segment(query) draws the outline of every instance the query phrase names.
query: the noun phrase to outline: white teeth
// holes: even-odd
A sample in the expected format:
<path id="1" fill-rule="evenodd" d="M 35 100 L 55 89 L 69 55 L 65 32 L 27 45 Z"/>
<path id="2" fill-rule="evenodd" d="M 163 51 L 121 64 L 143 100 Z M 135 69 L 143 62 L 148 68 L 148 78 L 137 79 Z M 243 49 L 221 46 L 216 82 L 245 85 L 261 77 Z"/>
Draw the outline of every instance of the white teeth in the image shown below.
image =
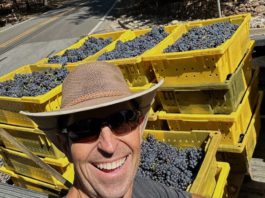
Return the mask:
<path id="1" fill-rule="evenodd" d="M 96 167 L 100 169 L 111 170 L 115 169 L 121 166 L 125 163 L 126 159 L 126 157 L 125 157 L 122 159 L 118 160 L 114 162 L 108 163 L 101 163 L 96 165 Z"/>

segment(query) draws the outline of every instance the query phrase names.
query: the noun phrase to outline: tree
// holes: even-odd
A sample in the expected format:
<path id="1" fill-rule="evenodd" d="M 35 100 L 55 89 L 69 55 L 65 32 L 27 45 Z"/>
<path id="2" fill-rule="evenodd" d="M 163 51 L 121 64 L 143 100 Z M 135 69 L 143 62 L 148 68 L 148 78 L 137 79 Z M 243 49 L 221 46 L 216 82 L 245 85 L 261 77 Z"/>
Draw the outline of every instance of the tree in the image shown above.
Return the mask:
<path id="1" fill-rule="evenodd" d="M 17 0 L 12 0 L 13 4 L 13 6 L 16 10 L 20 10 L 19 9 L 18 5 Z"/>
<path id="2" fill-rule="evenodd" d="M 44 6 L 48 6 L 48 0 L 43 0 L 43 4 Z"/>

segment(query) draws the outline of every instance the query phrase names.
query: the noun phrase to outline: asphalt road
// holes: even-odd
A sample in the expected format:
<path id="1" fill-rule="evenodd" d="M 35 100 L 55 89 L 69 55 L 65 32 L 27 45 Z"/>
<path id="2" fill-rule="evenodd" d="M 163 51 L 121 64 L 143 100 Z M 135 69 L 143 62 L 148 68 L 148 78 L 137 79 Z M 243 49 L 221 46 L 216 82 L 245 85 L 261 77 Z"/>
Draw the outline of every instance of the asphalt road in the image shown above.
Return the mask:
<path id="1" fill-rule="evenodd" d="M 74 0 L 69 4 L 59 9 L 50 11 L 22 23 L 6 29 L 0 29 L 0 76 L 11 71 L 24 64 L 31 64 L 43 58 L 53 54 L 70 45 L 93 30 L 95 32 L 99 31 L 99 23 L 103 22 L 100 28 L 103 29 L 108 25 L 106 21 L 103 21 L 106 14 L 111 8 L 116 1 L 117 0 L 96 0 L 92 1 L 82 0 Z"/>

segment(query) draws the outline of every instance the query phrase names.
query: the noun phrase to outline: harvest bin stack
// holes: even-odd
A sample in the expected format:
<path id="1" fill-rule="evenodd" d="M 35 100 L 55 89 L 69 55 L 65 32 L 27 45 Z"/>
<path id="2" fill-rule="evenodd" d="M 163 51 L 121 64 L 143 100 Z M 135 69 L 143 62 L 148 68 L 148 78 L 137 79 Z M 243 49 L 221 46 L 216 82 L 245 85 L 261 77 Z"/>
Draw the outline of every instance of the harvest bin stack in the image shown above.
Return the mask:
<path id="1" fill-rule="evenodd" d="M 163 27 L 159 29 L 127 30 L 86 36 L 73 45 L 59 52 L 55 56 L 43 59 L 32 65 L 26 65 L 0 78 L 0 82 L 13 79 L 16 74 L 30 73 L 50 68 L 66 67 L 69 72 L 80 64 L 98 60 L 113 63 L 119 67 L 132 91 L 145 90 L 161 79 L 164 79 L 164 83 L 158 91 L 156 98 L 149 115 L 149 121 L 144 136 L 151 133 L 155 138 L 178 148 L 194 147 L 202 149 L 205 153 L 198 171 L 193 181 L 185 190 L 208 197 L 224 197 L 227 192 L 227 179 L 230 169 L 237 174 L 246 174 L 248 161 L 252 156 L 259 130 L 259 110 L 262 97 L 262 93 L 258 93 L 257 84 L 258 70 L 252 70 L 251 55 L 254 44 L 249 37 L 249 30 L 250 14 L 243 14 L 234 16 Z M 15 98 L 0 96 L 0 127 L 7 131 L 46 163 L 52 166 L 69 181 L 73 182 L 73 168 L 66 158 L 49 140 L 33 121 L 17 112 L 21 111 L 42 112 L 60 109 L 62 87 L 60 85 L 40 96 Z M 6 140 L 0 138 L 0 153 L 5 162 L 4 167 L 0 167 L 1 172 L 11 175 L 13 182 L 17 185 L 36 190 L 56 194 L 66 188 L 50 174 L 39 167 L 17 148 Z M 214 48 L 177 52 L 164 53 L 164 49 L 171 45 L 193 27 L 202 27 L 219 22 L 228 22 L 239 25 L 233 35 L 222 44 Z M 145 49 L 136 55 L 129 57 L 114 57 L 120 52 L 115 52 L 119 44 L 134 41 L 144 36 L 143 40 L 129 44 L 136 48 L 130 51 Z M 146 40 L 146 35 L 160 37 L 153 39 L 155 43 L 146 43 L 142 46 L 139 45 Z M 91 46 L 95 43 L 99 45 L 96 50 Z"/>
<path id="2" fill-rule="evenodd" d="M 42 95 L 29 97 L 14 97 L 0 96 L 0 127 L 6 131 L 18 141 L 24 144 L 27 148 L 30 151 L 37 156 L 44 162 L 56 170 L 66 179 L 71 182 L 73 182 L 73 168 L 64 154 L 57 149 L 41 130 L 38 129 L 36 124 L 32 120 L 21 114 L 19 114 L 19 110 L 36 112 L 49 111 L 59 109 L 61 100 L 61 84 L 50 91 Z M 62 190 L 67 188 L 51 174 L 46 170 L 43 169 L 32 160 L 11 142 L 3 137 L 0 136 L 0 157 L 3 158 L 4 166 L 0 167 L 0 171 L 9 175 L 10 175 L 14 184 L 34 190 L 45 192 L 51 194 L 59 194 Z M 16 74 L 28 74 L 46 69 L 48 68 L 34 65 L 26 65 L 1 77 L 0 82 L 2 82 L 13 79 Z M 57 65 L 58 68 L 62 66 Z"/>
<path id="3" fill-rule="evenodd" d="M 43 132 L 38 127 L 33 121 L 26 116 L 19 114 L 19 111 L 42 112 L 56 110 L 60 109 L 62 86 L 58 85 L 46 93 L 36 96 L 10 97 L 4 96 L 0 96 L 0 128 L 4 129 L 11 135 L 26 146 L 31 152 L 39 157 L 42 161 L 51 166 L 67 180 L 72 183 L 74 178 L 73 167 L 64 154 L 57 149 Z M 118 39 L 122 41 L 128 39 L 124 31 L 111 32 L 113 33 L 97 34 L 90 36 L 86 36 L 71 46 L 59 52 L 50 60 L 45 58 L 32 65 L 25 65 L 1 77 L 0 82 L 5 82 L 14 79 L 17 74 L 32 74 L 35 72 L 43 71 L 51 68 L 54 69 L 62 68 L 66 63 L 68 71 L 77 66 L 83 60 L 93 60 L 102 53 L 101 50 L 110 45 L 115 45 Z M 4 138 L 0 138 L 0 156 L 4 161 L 4 166 L 0 167 L 0 171 L 11 176 L 12 180 L 16 185 L 39 191 L 57 195 L 68 188 L 47 171 L 43 169 L 33 161 L 13 144 Z M 63 57 L 66 53 L 68 57 Z M 93 46 L 98 45 L 97 48 Z"/>
<path id="4" fill-rule="evenodd" d="M 184 131 L 205 130 L 220 131 L 222 135 L 222 139 L 218 149 L 217 160 L 229 162 L 231 169 L 230 178 L 234 175 L 239 175 L 242 179 L 244 174 L 248 171 L 248 163 L 252 156 L 256 143 L 260 127 L 260 121 L 259 114 L 263 93 L 258 91 L 258 70 L 252 70 L 252 53 L 255 41 L 251 41 L 249 35 L 249 27 L 250 15 L 241 15 L 217 19 L 192 22 L 180 27 L 176 33 L 157 46 L 148 54 L 143 57 L 143 61 L 152 65 L 157 80 L 164 78 L 165 82 L 159 90 L 157 96 L 157 100 L 161 103 L 161 107 L 155 107 L 153 117 L 158 119 L 149 122 L 146 128 L 153 129 L 164 129 L 172 131 Z M 171 45 L 185 33 L 194 27 L 202 27 L 213 23 L 225 21 L 230 22 L 239 26 L 232 36 L 222 44 L 214 48 L 177 52 L 165 53 L 164 49 Z M 240 185 L 235 192 L 229 194 L 230 197 L 237 195 Z"/>
<path id="5" fill-rule="evenodd" d="M 60 109 L 62 85 L 59 85 L 51 90 L 41 95 L 35 96 L 12 97 L 10 96 L 0 96 L 0 128 L 4 129 L 18 141 L 22 143 L 34 154 L 38 156 L 41 160 L 54 168 L 68 181 L 73 182 L 73 167 L 63 153 L 59 151 L 33 121 L 26 116 L 19 114 L 19 111 L 42 112 L 56 110 Z M 83 61 L 95 60 L 109 48 L 114 47 L 117 41 L 125 42 L 130 39 L 147 32 L 149 30 L 140 31 L 136 34 L 131 31 L 121 31 L 102 34 L 96 34 L 84 37 L 76 43 L 58 53 L 51 59 L 45 58 L 39 61 L 35 64 L 23 66 L 1 77 L 0 82 L 6 82 L 15 79 L 16 74 L 31 74 L 51 68 L 53 69 L 60 68 L 65 65 L 68 71 L 70 71 Z M 34 162 L 18 148 L 6 139 L 0 137 L 0 156 L 4 161 L 4 166 L 0 167 L 0 171 L 11 176 L 12 180 L 16 185 L 28 188 L 33 190 L 42 191 L 51 194 L 58 194 L 63 191 L 68 189 L 52 175 L 48 171 L 44 170 Z M 132 91 L 137 91 L 148 88 L 148 84 L 138 87 L 131 87 Z M 101 42 L 102 45 L 97 47 L 98 52 L 86 45 L 98 44 Z M 176 26 L 171 26 L 166 28 L 168 32 L 173 30 Z M 83 57 L 84 54 L 82 50 L 87 50 L 87 57 Z M 107 44 L 102 41 L 105 40 L 111 40 Z M 65 58 L 64 54 L 67 54 L 67 62 Z M 72 64 L 72 60 L 78 60 Z M 82 56 L 83 60 L 78 59 Z"/>

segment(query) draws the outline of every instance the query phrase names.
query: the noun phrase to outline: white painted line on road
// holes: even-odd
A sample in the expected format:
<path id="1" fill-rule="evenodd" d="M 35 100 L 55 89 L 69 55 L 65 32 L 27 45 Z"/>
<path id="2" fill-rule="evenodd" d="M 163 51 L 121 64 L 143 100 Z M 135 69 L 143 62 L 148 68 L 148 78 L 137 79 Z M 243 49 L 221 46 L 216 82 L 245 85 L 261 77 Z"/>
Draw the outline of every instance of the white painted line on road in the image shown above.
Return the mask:
<path id="1" fill-rule="evenodd" d="M 120 0 L 116 0 L 111 7 L 106 13 L 99 21 L 96 25 L 88 34 L 89 35 L 95 32 L 98 27 L 105 21 L 106 16 L 108 16 L 108 15 L 115 6 Z"/>

